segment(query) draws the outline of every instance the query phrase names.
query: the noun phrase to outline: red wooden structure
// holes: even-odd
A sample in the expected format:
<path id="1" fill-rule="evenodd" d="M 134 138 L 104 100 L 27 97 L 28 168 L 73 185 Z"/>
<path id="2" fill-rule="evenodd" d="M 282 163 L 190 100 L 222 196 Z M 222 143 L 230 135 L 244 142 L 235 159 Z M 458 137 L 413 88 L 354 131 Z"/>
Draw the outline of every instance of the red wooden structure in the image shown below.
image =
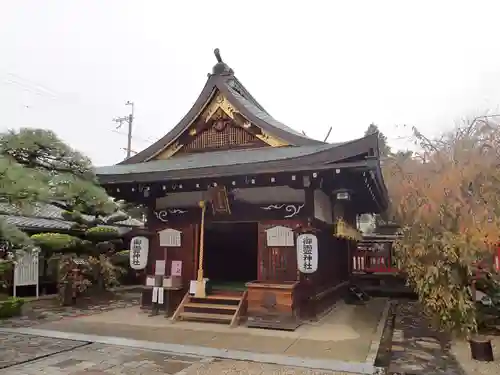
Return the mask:
<path id="1" fill-rule="evenodd" d="M 352 255 L 352 273 L 397 273 L 398 269 L 396 262 L 393 256 L 392 244 L 397 239 L 396 235 L 373 234 L 364 236 L 362 241 L 358 242 L 357 248 L 355 250 Z"/>
<path id="2" fill-rule="evenodd" d="M 393 253 L 393 242 L 399 237 L 396 235 L 373 234 L 364 236 L 362 241 L 358 242 L 357 247 L 352 254 L 352 265 L 351 269 L 353 274 L 374 273 L 384 273 L 386 274 L 397 273 L 399 269 Z M 493 267 L 496 272 L 500 272 L 500 244 L 499 244 L 493 257 Z"/>

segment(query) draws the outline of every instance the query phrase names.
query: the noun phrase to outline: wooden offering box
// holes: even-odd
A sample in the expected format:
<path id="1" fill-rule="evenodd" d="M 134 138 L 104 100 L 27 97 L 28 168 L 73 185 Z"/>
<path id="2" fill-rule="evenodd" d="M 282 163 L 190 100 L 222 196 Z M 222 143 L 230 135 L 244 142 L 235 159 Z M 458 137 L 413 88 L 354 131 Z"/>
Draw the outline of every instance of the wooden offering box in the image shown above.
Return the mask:
<path id="1" fill-rule="evenodd" d="M 248 293 L 247 297 L 248 305 L 247 313 L 248 319 L 247 326 L 257 328 L 267 328 L 287 330 L 295 330 L 300 324 L 299 320 L 296 313 L 296 302 L 297 298 L 296 294 L 298 282 L 280 282 L 258 281 L 253 281 L 246 284 Z"/>

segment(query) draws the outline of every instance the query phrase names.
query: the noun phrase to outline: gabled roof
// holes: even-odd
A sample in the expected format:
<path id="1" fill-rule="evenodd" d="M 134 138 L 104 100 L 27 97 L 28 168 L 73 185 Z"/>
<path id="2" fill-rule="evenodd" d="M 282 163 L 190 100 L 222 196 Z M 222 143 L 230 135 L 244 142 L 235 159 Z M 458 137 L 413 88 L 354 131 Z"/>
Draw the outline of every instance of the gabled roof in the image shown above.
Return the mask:
<path id="1" fill-rule="evenodd" d="M 211 100 L 216 92 L 220 92 L 246 119 L 263 130 L 281 139 L 292 146 L 305 146 L 320 145 L 325 143 L 310 138 L 301 133 L 296 131 L 273 118 L 255 99 L 235 76 L 233 70 L 226 65 L 221 59 L 217 48 L 215 52 L 218 62 L 214 67 L 200 95 L 192 107 L 180 122 L 166 135 L 149 147 L 135 155 L 121 162 L 120 164 L 133 164 L 148 161 L 177 139 L 196 119 L 210 100 Z"/>
<path id="2" fill-rule="evenodd" d="M 373 156 L 378 157 L 378 134 L 373 134 L 362 138 L 348 142 L 335 144 L 321 144 L 293 147 L 273 147 L 241 150 L 219 151 L 203 154 L 189 154 L 163 160 L 155 160 L 147 162 L 100 167 L 96 168 L 96 173 L 101 184 L 145 182 L 199 178 L 221 176 L 227 176 L 250 173 L 265 173 L 265 171 L 283 171 L 291 169 L 305 169 L 327 167 L 332 163 L 351 161 L 366 161 L 368 157 Z"/>

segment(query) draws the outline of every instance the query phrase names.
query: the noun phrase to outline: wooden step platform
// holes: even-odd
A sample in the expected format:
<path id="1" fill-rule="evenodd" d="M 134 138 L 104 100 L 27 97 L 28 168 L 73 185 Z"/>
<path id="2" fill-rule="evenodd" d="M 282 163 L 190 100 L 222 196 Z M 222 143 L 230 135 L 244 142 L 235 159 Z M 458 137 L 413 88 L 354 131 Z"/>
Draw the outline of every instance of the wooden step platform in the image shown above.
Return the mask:
<path id="1" fill-rule="evenodd" d="M 199 303 L 189 302 L 184 305 L 185 308 L 193 308 L 214 309 L 237 311 L 237 305 L 229 305 L 219 304 L 203 303 Z"/>
<path id="2" fill-rule="evenodd" d="M 179 320 L 208 322 L 229 324 L 232 327 L 237 326 L 242 316 L 246 315 L 247 297 L 247 291 L 244 292 L 237 292 L 220 294 L 216 293 L 208 295 L 204 298 L 197 298 L 187 293 L 181 302 L 171 319 L 175 321 Z"/>

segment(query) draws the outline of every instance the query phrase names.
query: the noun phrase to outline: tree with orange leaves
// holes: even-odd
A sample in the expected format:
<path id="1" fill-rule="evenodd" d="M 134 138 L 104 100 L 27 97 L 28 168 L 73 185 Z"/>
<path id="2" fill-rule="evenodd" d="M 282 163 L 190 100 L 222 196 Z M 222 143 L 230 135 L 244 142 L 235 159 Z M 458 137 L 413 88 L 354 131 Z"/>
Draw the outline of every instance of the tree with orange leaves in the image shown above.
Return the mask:
<path id="1" fill-rule="evenodd" d="M 392 214 L 402 228 L 402 237 L 395 245 L 395 254 L 410 284 L 418 295 L 425 312 L 443 330 L 469 334 L 477 330 L 476 304 L 473 300 L 471 290 L 477 262 L 492 259 L 494 246 L 499 241 L 500 210 L 500 127 L 484 116 L 464 125 L 437 139 L 429 139 L 413 128 L 414 135 L 420 147 L 420 151 L 412 156 L 395 155 L 385 162 L 384 174 L 391 198 Z"/>

